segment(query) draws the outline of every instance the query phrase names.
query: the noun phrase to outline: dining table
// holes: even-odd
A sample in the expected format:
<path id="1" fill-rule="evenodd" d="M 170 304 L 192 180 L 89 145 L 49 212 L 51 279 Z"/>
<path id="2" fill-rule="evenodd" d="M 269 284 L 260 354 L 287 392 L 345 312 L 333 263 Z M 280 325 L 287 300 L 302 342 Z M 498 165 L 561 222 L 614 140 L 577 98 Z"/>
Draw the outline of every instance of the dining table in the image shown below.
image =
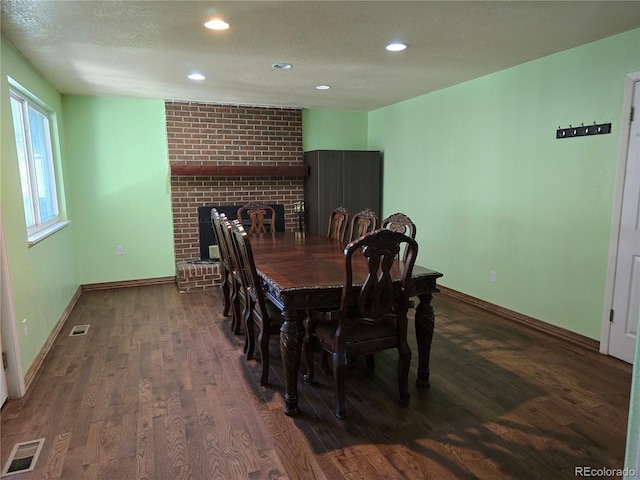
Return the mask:
<path id="1" fill-rule="evenodd" d="M 281 310 L 284 321 L 280 333 L 280 347 L 285 378 L 285 415 L 292 416 L 298 415 L 298 383 L 304 330 L 303 323 L 308 308 L 339 309 L 345 278 L 345 266 L 344 243 L 317 233 L 294 231 L 281 232 L 249 234 L 249 238 L 257 271 L 263 284 L 265 296 Z M 418 365 L 416 386 L 429 388 L 429 360 L 435 322 L 434 311 L 430 301 L 437 290 L 436 280 L 444 274 L 418 265 L 414 265 L 410 285 L 410 296 L 418 298 L 419 302 L 415 307 L 415 334 L 418 351 Z M 364 255 L 354 255 L 353 270 L 353 288 L 364 284 L 368 271 Z M 392 272 L 395 280 L 400 281 L 402 266 L 401 260 L 397 259 Z"/>

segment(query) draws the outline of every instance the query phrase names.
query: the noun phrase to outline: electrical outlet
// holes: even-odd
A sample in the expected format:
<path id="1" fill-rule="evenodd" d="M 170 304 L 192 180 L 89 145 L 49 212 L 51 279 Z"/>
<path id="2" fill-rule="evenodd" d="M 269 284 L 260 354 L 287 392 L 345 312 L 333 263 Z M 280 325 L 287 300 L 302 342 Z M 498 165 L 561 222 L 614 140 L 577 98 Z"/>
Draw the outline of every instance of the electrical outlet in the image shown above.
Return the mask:
<path id="1" fill-rule="evenodd" d="M 116 248 L 116 251 L 117 255 L 124 255 L 124 249 L 122 245 L 118 245 Z"/>
<path id="2" fill-rule="evenodd" d="M 497 279 L 497 275 L 496 271 L 491 271 L 490 274 L 490 282 L 492 283 L 496 283 Z"/>
<path id="3" fill-rule="evenodd" d="M 25 318 L 22 323 L 23 323 L 23 329 L 24 337 L 28 336 L 28 330 L 27 319 Z"/>

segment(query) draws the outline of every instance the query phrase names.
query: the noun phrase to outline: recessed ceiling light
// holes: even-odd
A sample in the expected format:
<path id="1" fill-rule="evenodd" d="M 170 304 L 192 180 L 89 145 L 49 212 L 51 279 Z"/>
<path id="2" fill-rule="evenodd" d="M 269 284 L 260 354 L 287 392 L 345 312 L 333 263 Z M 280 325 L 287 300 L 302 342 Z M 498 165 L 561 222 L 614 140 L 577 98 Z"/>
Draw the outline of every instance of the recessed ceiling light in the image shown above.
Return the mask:
<path id="1" fill-rule="evenodd" d="M 328 85 L 319 85 L 315 87 L 318 90 L 329 90 L 331 87 Z"/>
<path id="2" fill-rule="evenodd" d="M 204 23 L 204 26 L 209 29 L 216 30 L 225 30 L 229 28 L 229 24 L 223 20 L 215 18 L 208 21 Z"/>
<path id="3" fill-rule="evenodd" d="M 385 47 L 387 51 L 392 51 L 394 52 L 401 51 L 407 48 L 407 45 L 402 43 L 395 42 L 389 44 Z"/>
<path id="4" fill-rule="evenodd" d="M 272 67 L 275 69 L 283 70 L 287 70 L 292 68 L 292 65 L 288 63 L 277 63 L 272 65 Z"/>
<path id="5" fill-rule="evenodd" d="M 205 79 L 206 78 L 203 74 L 195 72 L 189 75 L 188 76 L 189 79 L 194 80 L 200 81 Z"/>

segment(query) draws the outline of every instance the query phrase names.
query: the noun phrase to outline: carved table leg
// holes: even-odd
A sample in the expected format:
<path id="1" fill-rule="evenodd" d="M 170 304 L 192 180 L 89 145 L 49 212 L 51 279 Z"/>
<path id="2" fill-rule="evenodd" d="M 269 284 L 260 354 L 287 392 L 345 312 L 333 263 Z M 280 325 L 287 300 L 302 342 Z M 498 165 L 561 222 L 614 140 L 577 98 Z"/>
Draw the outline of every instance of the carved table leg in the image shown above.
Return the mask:
<path id="1" fill-rule="evenodd" d="M 418 348 L 418 377 L 415 384 L 419 387 L 429 388 L 430 384 L 429 376 L 430 354 L 435 322 L 434 310 L 431 304 L 433 296 L 431 293 L 428 293 L 419 295 L 420 302 L 416 308 L 415 319 L 415 325 L 416 337 Z"/>
<path id="2" fill-rule="evenodd" d="M 280 343 L 282 361 L 285 374 L 285 406 L 284 413 L 289 416 L 294 416 L 299 413 L 298 406 L 298 396 L 297 383 L 301 357 L 301 353 L 303 334 L 303 328 L 300 319 L 304 316 L 297 311 L 285 311 L 283 312 L 284 322 L 281 328 Z"/>

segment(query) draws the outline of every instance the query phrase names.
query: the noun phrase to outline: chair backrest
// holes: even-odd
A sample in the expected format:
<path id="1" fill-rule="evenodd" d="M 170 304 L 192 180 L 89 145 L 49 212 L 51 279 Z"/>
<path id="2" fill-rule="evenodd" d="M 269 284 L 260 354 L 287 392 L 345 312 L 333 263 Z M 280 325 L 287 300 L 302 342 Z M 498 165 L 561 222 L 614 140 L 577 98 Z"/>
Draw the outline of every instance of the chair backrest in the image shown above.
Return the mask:
<path id="1" fill-rule="evenodd" d="M 382 224 L 382 228 L 385 228 L 402 233 L 410 237 L 415 239 L 416 233 L 416 226 L 406 214 L 400 213 L 396 213 L 384 219 Z"/>
<path id="2" fill-rule="evenodd" d="M 237 289 L 236 297 L 245 308 L 250 308 L 249 285 L 248 274 L 244 265 L 237 241 L 234 234 L 233 225 L 224 215 L 221 215 L 223 220 L 223 233 L 226 241 L 230 248 L 232 265 L 234 270 L 234 279 Z M 243 318 L 248 314 L 246 310 L 240 312 Z M 237 223 L 237 220 L 232 221 Z"/>
<path id="3" fill-rule="evenodd" d="M 382 228 L 385 228 L 402 233 L 414 239 L 416 236 L 416 226 L 406 214 L 400 213 L 396 213 L 384 219 L 382 223 Z M 406 248 L 402 256 L 403 260 L 406 260 L 407 253 Z"/>
<path id="4" fill-rule="evenodd" d="M 232 225 L 232 229 L 239 258 L 246 283 L 247 293 L 251 299 L 255 313 L 259 314 L 263 319 L 267 319 L 267 312 L 261 283 L 257 272 L 250 242 L 244 229 L 240 221 L 234 220 Z"/>
<path id="5" fill-rule="evenodd" d="M 243 213 L 247 216 L 251 222 L 249 233 L 259 233 L 276 232 L 276 212 L 274 208 L 270 206 L 258 203 L 249 203 L 239 208 L 237 212 L 237 219 L 242 225 L 243 221 Z M 271 214 L 270 220 L 266 220 L 267 214 L 269 211 Z M 266 225 L 270 225 L 269 230 L 267 230 Z"/>
<path id="6" fill-rule="evenodd" d="M 364 209 L 353 216 L 350 225 L 350 230 L 348 238 L 348 241 L 351 242 L 376 229 L 378 220 L 375 212 L 369 209 Z"/>
<path id="7" fill-rule="evenodd" d="M 227 250 L 231 270 L 235 272 L 239 272 L 241 267 L 240 265 L 239 258 L 233 237 L 232 230 L 232 225 L 225 214 L 220 214 L 221 225 L 220 225 L 222 240 L 224 243 Z"/>
<path id="8" fill-rule="evenodd" d="M 375 324 L 390 318 L 394 318 L 406 321 L 406 314 L 409 307 L 409 284 L 417 254 L 418 246 L 415 240 L 401 233 L 386 229 L 378 229 L 345 246 L 346 266 L 346 279 L 341 298 L 341 323 L 355 318 L 366 323 Z M 353 271 L 352 267 L 354 255 L 363 255 L 368 268 L 368 274 L 362 286 L 358 289 L 353 284 Z M 400 267 L 396 259 L 403 244 L 407 252 L 407 259 L 402 265 L 401 279 L 399 283 L 394 283 L 392 270 Z M 357 313 L 348 307 L 357 304 Z"/>
<path id="9" fill-rule="evenodd" d="M 233 270 L 230 255 L 230 247 L 227 242 L 223 232 L 222 217 L 214 207 L 211 211 L 212 226 L 219 246 L 223 268 L 226 270 L 225 274 Z"/>
<path id="10" fill-rule="evenodd" d="M 349 219 L 349 214 L 346 208 L 341 206 L 333 210 L 329 217 L 327 237 L 343 242 L 348 225 Z"/>

